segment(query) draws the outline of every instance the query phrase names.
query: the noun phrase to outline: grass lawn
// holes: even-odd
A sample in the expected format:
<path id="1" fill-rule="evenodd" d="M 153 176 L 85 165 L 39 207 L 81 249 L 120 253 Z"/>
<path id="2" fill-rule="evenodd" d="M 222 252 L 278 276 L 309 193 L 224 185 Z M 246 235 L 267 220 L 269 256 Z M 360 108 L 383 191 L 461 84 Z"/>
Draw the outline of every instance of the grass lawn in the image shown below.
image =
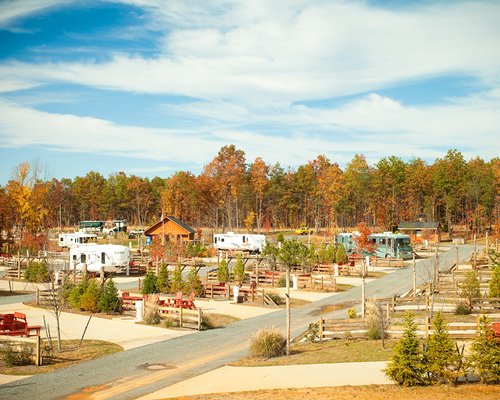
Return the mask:
<path id="1" fill-rule="evenodd" d="M 99 358 L 106 355 L 118 352 L 123 351 L 122 347 L 113 343 L 100 340 L 84 340 L 81 347 L 79 347 L 80 340 L 66 340 L 62 341 L 62 349 L 59 353 L 57 350 L 57 340 L 53 341 L 54 347 L 54 352 L 48 351 L 48 343 L 45 339 L 42 344 L 42 348 L 43 365 L 38 367 L 33 365 L 19 366 L 14 366 L 10 367 L 6 366 L 3 357 L 0 356 L 0 374 L 15 375 L 31 375 L 49 372 L 56 369 L 61 368 L 84 361 Z"/>
<path id="2" fill-rule="evenodd" d="M 265 366 L 288 365 L 307 364 L 330 363 L 355 362 L 380 361 L 389 360 L 396 340 L 385 340 L 385 348 L 383 348 L 380 340 L 334 340 L 321 342 L 305 343 L 299 343 L 292 346 L 290 357 L 280 357 L 268 359 L 258 359 L 247 357 L 231 364 L 234 366 Z"/>

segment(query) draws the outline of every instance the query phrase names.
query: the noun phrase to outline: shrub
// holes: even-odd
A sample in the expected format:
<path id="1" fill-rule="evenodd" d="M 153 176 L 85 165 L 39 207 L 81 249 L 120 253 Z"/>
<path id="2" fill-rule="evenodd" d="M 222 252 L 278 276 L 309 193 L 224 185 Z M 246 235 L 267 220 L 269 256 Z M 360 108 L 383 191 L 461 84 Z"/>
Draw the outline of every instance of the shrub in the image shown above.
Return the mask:
<path id="1" fill-rule="evenodd" d="M 224 258 L 220 261 L 217 273 L 217 278 L 220 283 L 225 283 L 229 282 L 230 278 L 230 277 L 227 260 Z"/>
<path id="2" fill-rule="evenodd" d="M 306 334 L 306 340 L 312 342 L 318 339 L 320 339 L 319 336 L 319 327 L 318 323 L 310 323 Z"/>
<path id="3" fill-rule="evenodd" d="M 471 312 L 471 310 L 466 303 L 458 303 L 455 309 L 455 314 L 458 315 L 469 315 Z"/>
<path id="4" fill-rule="evenodd" d="M 270 358 L 282 356 L 286 353 L 286 339 L 277 329 L 273 328 L 271 329 L 262 329 L 256 332 L 251 338 L 250 355 L 257 358 Z"/>
<path id="5" fill-rule="evenodd" d="M 141 290 L 142 295 L 143 294 L 152 294 L 157 293 L 159 292 L 157 286 L 157 278 L 155 274 L 152 270 L 149 270 L 144 278 Z"/>
<path id="6" fill-rule="evenodd" d="M 381 339 L 385 333 L 383 321 L 383 314 L 381 306 L 377 302 L 369 301 L 367 305 L 367 316 L 366 320 L 368 325 L 367 336 L 369 339 L 374 340 Z"/>
<path id="7" fill-rule="evenodd" d="M 350 308 L 348 311 L 348 317 L 352 319 L 355 318 L 359 317 L 358 316 L 357 312 L 354 308 Z"/>
<path id="8" fill-rule="evenodd" d="M 466 298 L 467 304 L 469 308 L 472 308 L 472 302 L 474 298 L 480 297 L 480 284 L 477 275 L 476 271 L 467 271 L 465 275 L 465 279 L 461 286 L 462 291 L 461 295 Z"/>
<path id="9" fill-rule="evenodd" d="M 368 339 L 372 340 L 376 340 L 381 339 L 382 336 L 380 328 L 370 327 L 369 327 L 367 331 L 367 335 Z"/>
<path id="10" fill-rule="evenodd" d="M 65 276 L 58 292 L 59 299 L 64 307 L 66 307 L 70 306 L 69 301 L 69 297 L 71 292 L 75 286 L 69 279 Z"/>
<path id="11" fill-rule="evenodd" d="M 389 378 L 398 384 L 404 386 L 416 386 L 427 384 L 425 366 L 423 361 L 423 357 L 416 331 L 417 327 L 413 319 L 414 315 L 408 312 L 405 317 L 403 336 L 395 345 L 393 355 L 387 367 L 384 371 Z"/>
<path id="12" fill-rule="evenodd" d="M 98 307 L 100 311 L 108 313 L 115 312 L 119 312 L 121 307 L 121 303 L 120 299 L 118 295 L 118 291 L 111 277 L 106 284 L 98 302 Z"/>
<path id="13" fill-rule="evenodd" d="M 80 308 L 83 310 L 93 312 L 98 312 L 99 310 L 98 304 L 101 294 L 101 290 L 96 280 L 94 279 L 90 279 L 86 288 L 80 299 Z"/>
<path id="14" fill-rule="evenodd" d="M 178 263 L 175 267 L 173 273 L 170 289 L 171 293 L 176 293 L 180 291 L 183 291 L 184 287 L 184 283 L 182 275 L 181 264 Z"/>
<path id="15" fill-rule="evenodd" d="M 157 281 L 157 288 L 159 293 L 169 293 L 170 291 L 169 274 L 168 270 L 168 266 L 164 263 L 162 263 L 160 267 L 158 276 Z"/>
<path id="16" fill-rule="evenodd" d="M 33 364 L 32 352 L 32 348 L 26 343 L 22 343 L 19 350 L 14 347 L 10 342 L 6 342 L 4 348 L 2 352 L 2 356 L 4 362 L 7 367 L 28 365 Z"/>
<path id="17" fill-rule="evenodd" d="M 169 328 L 178 327 L 178 321 L 174 318 L 172 316 L 168 316 L 163 319 L 165 328 Z M 202 325 L 203 327 L 203 323 L 202 321 Z"/>
<path id="18" fill-rule="evenodd" d="M 278 294 L 277 293 L 269 292 L 267 294 L 273 301 L 276 305 L 280 305 L 285 303 L 285 299 Z"/>
<path id="19" fill-rule="evenodd" d="M 498 265 L 493 267 L 491 278 L 489 284 L 489 297 L 494 297 L 492 298 L 500 297 L 500 265 L 499 267 Z"/>
<path id="20" fill-rule="evenodd" d="M 50 276 L 47 264 L 44 262 L 31 262 L 28 266 L 24 274 L 25 279 L 29 282 L 50 282 Z"/>
<path id="21" fill-rule="evenodd" d="M 186 281 L 184 285 L 184 289 L 185 293 L 189 294 L 193 292 L 197 295 L 195 296 L 201 296 L 203 293 L 203 286 L 197 270 L 196 267 L 192 267 L 190 271 L 187 276 Z"/>
<path id="22" fill-rule="evenodd" d="M 144 318 L 144 322 L 148 325 L 156 325 L 160 323 L 161 319 L 158 308 L 156 305 L 155 307 L 151 307 L 146 309 Z"/>
<path id="23" fill-rule="evenodd" d="M 286 287 L 286 277 L 285 275 L 281 275 L 277 282 L 276 283 L 276 287 Z"/>

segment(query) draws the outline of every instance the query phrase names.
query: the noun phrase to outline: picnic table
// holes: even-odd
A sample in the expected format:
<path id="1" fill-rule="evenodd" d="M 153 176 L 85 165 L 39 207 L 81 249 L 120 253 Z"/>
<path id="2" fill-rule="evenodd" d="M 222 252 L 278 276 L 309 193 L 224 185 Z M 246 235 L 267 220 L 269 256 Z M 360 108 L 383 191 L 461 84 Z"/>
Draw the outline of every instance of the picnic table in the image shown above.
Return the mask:
<path id="1" fill-rule="evenodd" d="M 40 336 L 41 326 L 37 325 L 28 325 L 26 314 L 15 312 L 14 313 L 0 314 L 0 335 L 17 336 L 24 336 L 28 337 L 33 336 Z M 32 336 L 32 331 L 34 333 Z"/>

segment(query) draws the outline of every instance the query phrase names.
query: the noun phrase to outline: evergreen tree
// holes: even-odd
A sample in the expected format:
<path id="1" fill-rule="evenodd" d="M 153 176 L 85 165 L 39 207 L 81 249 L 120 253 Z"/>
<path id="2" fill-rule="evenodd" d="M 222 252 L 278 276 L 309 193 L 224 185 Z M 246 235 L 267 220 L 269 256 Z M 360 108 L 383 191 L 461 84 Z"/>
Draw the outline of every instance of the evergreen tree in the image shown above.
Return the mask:
<path id="1" fill-rule="evenodd" d="M 72 288 L 69 294 L 68 298 L 69 304 L 72 308 L 77 309 L 81 309 L 81 298 L 85 292 L 87 288 L 88 284 L 88 279 L 85 278 Z"/>
<path id="2" fill-rule="evenodd" d="M 244 282 L 245 278 L 245 269 L 241 254 L 237 256 L 236 264 L 235 264 L 233 272 L 234 276 L 234 280 L 238 282 L 239 286 L 240 285 Z"/>
<path id="3" fill-rule="evenodd" d="M 184 283 L 182 275 L 181 264 L 177 263 L 174 269 L 170 288 L 172 293 L 176 293 L 184 290 Z"/>
<path id="4" fill-rule="evenodd" d="M 336 257 L 336 262 L 340 264 L 345 264 L 347 261 L 347 254 L 343 244 L 341 242 L 337 247 L 336 252 L 335 259 Z"/>
<path id="5" fill-rule="evenodd" d="M 427 350 L 425 353 L 425 359 L 426 369 L 431 382 L 436 383 L 454 383 L 458 378 L 460 374 L 461 358 L 456 349 L 455 342 L 449 337 L 447 324 L 443 317 L 441 312 L 438 312 L 435 317 L 433 323 L 434 332 L 430 337 L 427 344 Z"/>
<path id="6" fill-rule="evenodd" d="M 167 264 L 162 263 L 160 267 L 158 276 L 157 281 L 157 288 L 159 293 L 168 293 L 170 292 L 170 288 L 169 275 Z"/>
<path id="7" fill-rule="evenodd" d="M 335 263 L 336 261 L 336 248 L 334 244 L 331 243 L 330 242 L 326 248 L 325 261 L 328 263 Z"/>
<path id="8" fill-rule="evenodd" d="M 413 314 L 407 312 L 404 321 L 404 329 L 402 338 L 395 344 L 394 351 L 392 358 L 384 372 L 389 378 L 398 384 L 404 386 L 417 386 L 426 384 L 425 369 L 423 361 L 423 357 L 420 345 L 416 332 L 416 325 L 413 319 Z"/>
<path id="9" fill-rule="evenodd" d="M 279 248 L 273 244 L 267 241 L 263 251 L 262 254 L 266 259 L 268 263 L 273 271 L 276 270 L 277 265 L 277 261 L 279 252 Z"/>
<path id="10" fill-rule="evenodd" d="M 477 275 L 476 271 L 468 271 L 465 275 L 465 279 L 461 286 L 462 291 L 461 295 L 467 299 L 467 305 L 471 310 L 472 306 L 472 302 L 474 298 L 480 297 L 480 284 Z"/>
<path id="11" fill-rule="evenodd" d="M 80 302 L 80 308 L 83 310 L 93 312 L 98 312 L 99 310 L 98 304 L 101 294 L 101 289 L 99 285 L 95 279 L 89 279 L 88 284 L 84 292 L 81 297 Z"/>
<path id="12" fill-rule="evenodd" d="M 492 328 L 489 320 L 486 316 L 482 316 L 479 323 L 478 335 L 473 342 L 471 349 L 471 353 L 468 359 L 469 363 L 481 381 L 481 382 L 490 384 L 495 383 L 500 383 L 500 338 L 496 337 Z"/>
<path id="13" fill-rule="evenodd" d="M 184 290 L 186 294 L 189 294 L 193 292 L 198 296 L 200 296 L 203 292 L 203 286 L 202 284 L 198 273 L 196 267 L 192 267 L 190 271 L 187 276 L 185 285 L 184 286 Z"/>
<path id="14" fill-rule="evenodd" d="M 491 297 L 495 298 L 500 297 L 500 266 L 496 265 L 498 266 L 494 266 L 489 284 L 489 297 Z"/>
<path id="15" fill-rule="evenodd" d="M 143 294 L 150 294 L 157 293 L 159 292 L 157 286 L 157 277 L 154 273 L 153 271 L 149 270 L 146 275 L 143 281 L 141 292 Z"/>
<path id="16" fill-rule="evenodd" d="M 121 305 L 120 299 L 118 295 L 118 291 L 111 277 L 106 284 L 102 293 L 99 300 L 98 306 L 100 311 L 108 313 L 120 311 Z"/>
<path id="17" fill-rule="evenodd" d="M 227 260 L 224 258 L 220 261 L 217 273 L 217 278 L 220 283 L 225 283 L 229 282 L 230 278 L 228 264 Z"/>

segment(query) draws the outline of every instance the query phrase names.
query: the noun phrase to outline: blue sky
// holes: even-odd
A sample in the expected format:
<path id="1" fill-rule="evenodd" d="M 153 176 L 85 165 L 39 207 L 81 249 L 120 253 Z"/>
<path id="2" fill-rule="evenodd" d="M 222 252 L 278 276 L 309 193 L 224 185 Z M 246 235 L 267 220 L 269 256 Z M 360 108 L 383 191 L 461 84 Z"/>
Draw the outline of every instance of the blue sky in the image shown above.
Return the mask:
<path id="1" fill-rule="evenodd" d="M 199 173 L 223 145 L 233 144 L 245 151 L 248 163 L 260 156 L 268 163 L 295 167 L 322 154 L 343 166 L 357 153 L 363 153 L 371 164 L 384 156 L 395 155 L 407 160 L 416 156 L 432 162 L 453 147 L 469 158 L 479 156 L 487 160 L 500 155 L 500 1 L 425 1 L 419 2 L 393 1 L 259 0 L 246 1 L 132 0 L 115 1 L 7 0 L 0 2 L 0 184 L 6 184 L 13 167 L 21 162 L 37 160 L 44 166 L 47 178 L 74 177 L 95 169 L 105 175 L 119 171 L 142 176 L 168 176 L 180 169 Z"/>

